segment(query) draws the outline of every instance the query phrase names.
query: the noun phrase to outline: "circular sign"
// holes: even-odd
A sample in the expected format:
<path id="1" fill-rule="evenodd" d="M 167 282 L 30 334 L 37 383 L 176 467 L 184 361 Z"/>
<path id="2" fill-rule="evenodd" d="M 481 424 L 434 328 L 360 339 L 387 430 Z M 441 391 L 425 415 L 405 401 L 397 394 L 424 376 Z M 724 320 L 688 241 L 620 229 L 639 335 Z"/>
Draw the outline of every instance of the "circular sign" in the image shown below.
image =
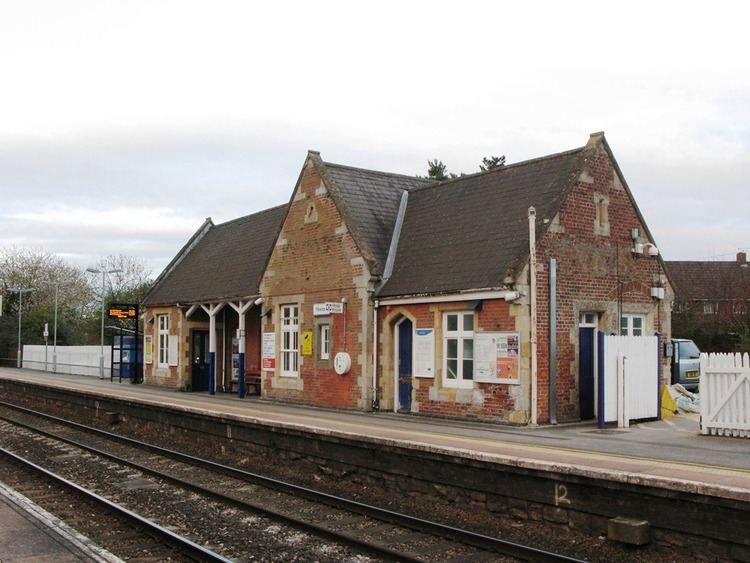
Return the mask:
<path id="1" fill-rule="evenodd" d="M 340 352 L 335 355 L 334 362 L 334 369 L 337 374 L 342 375 L 348 373 L 351 367 L 351 358 L 349 354 L 345 352 Z"/>

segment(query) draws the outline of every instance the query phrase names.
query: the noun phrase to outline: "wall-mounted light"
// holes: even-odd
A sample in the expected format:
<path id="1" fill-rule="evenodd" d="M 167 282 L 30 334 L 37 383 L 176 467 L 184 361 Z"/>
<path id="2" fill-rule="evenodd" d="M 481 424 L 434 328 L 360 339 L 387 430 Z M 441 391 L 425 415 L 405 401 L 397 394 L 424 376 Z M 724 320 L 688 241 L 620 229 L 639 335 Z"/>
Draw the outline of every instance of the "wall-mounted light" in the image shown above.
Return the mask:
<path id="1" fill-rule="evenodd" d="M 634 241 L 638 239 L 639 235 L 639 229 L 637 228 L 632 228 L 631 231 L 631 239 Z"/>

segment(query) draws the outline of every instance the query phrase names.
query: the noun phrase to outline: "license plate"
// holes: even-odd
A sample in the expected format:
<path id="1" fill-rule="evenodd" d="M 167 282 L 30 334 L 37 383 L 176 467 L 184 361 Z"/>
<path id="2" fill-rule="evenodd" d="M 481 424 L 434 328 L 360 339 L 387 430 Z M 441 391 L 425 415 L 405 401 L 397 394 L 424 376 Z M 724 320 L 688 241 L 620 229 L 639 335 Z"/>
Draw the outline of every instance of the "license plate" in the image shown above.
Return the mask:
<path id="1" fill-rule="evenodd" d="M 686 377 L 689 378 L 698 378 L 699 376 L 699 371 L 687 371 L 686 373 Z"/>

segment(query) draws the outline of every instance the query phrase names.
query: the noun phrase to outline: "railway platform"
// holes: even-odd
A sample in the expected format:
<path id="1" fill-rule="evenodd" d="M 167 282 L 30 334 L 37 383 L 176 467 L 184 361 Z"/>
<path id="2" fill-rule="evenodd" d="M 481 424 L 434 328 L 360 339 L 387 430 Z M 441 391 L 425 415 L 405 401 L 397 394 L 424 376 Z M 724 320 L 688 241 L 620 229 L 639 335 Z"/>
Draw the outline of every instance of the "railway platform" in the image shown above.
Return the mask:
<path id="1" fill-rule="evenodd" d="M 594 423 L 563 424 L 555 426 L 523 427 L 382 412 L 368 413 L 298 406 L 227 394 L 188 393 L 89 377 L 0 368 L 0 401 L 90 424 L 152 443 L 239 466 L 312 488 L 325 487 L 330 491 L 426 516 L 439 512 L 452 522 L 481 521 L 492 527 L 503 521 L 506 529 L 539 523 L 598 541 L 608 536 L 609 523 L 620 518 L 649 525 L 650 552 L 690 560 L 696 558 L 750 561 L 750 542 L 745 532 L 750 516 L 750 439 L 700 435 L 698 417 L 690 415 L 636 424 L 627 429 L 598 429 Z"/>
<path id="2" fill-rule="evenodd" d="M 0 483 L 0 562 L 5 563 L 33 562 L 38 563 L 52 562 L 59 563 L 103 562 L 116 563 L 122 561 L 96 545 L 85 537 L 74 531 L 56 518 L 28 500 Z"/>
<path id="3" fill-rule="evenodd" d="M 230 416 L 279 427 L 300 428 L 312 433 L 333 434 L 390 444 L 394 443 L 518 466 L 559 471 L 638 484 L 673 487 L 692 492 L 716 494 L 750 501 L 750 440 L 744 439 L 700 435 L 698 415 L 679 415 L 668 421 L 653 421 L 633 425 L 627 429 L 608 428 L 601 430 L 593 423 L 561 424 L 556 426 L 516 427 L 478 422 L 447 420 L 384 412 L 372 413 L 333 410 L 277 403 L 250 397 L 239 399 L 233 394 L 184 393 L 151 386 L 112 382 L 85 376 L 53 374 L 28 370 L 0 368 L 0 379 L 26 380 L 54 387 L 73 389 L 125 399 L 182 408 L 209 416 Z"/>

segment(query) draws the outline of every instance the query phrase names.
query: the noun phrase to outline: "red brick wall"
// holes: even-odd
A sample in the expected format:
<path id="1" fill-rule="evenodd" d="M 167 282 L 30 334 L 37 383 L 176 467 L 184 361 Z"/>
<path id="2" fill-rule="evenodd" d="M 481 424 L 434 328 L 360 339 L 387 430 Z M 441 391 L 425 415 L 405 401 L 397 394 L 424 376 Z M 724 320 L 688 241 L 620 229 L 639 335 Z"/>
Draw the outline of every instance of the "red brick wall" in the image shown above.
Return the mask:
<path id="1" fill-rule="evenodd" d="M 538 341 L 538 414 L 540 422 L 549 421 L 549 258 L 557 258 L 557 409 L 558 420 L 571 420 L 579 417 L 577 341 L 579 313 L 596 311 L 599 315 L 599 329 L 609 334 L 619 332 L 618 286 L 622 288 L 622 311 L 649 315 L 647 332 L 668 330 L 668 323 L 660 322 L 665 316 L 664 306 L 657 312 L 657 301 L 650 296 L 650 288 L 656 285 L 661 270 L 658 260 L 645 254 L 636 258 L 632 251 L 631 228 L 638 228 L 641 242 L 647 242 L 644 226 L 640 221 L 626 191 L 620 182 L 612 162 L 601 143 L 589 152 L 583 173 L 564 202 L 559 214 L 559 219 L 539 242 L 537 275 L 538 303 L 537 329 Z M 607 198 L 608 234 L 601 233 L 607 230 L 597 226 L 596 199 L 599 195 Z"/>
<path id="2" fill-rule="evenodd" d="M 321 177 L 308 159 L 260 288 L 265 299 L 264 308 L 270 308 L 273 314 L 264 320 L 262 332 L 276 331 L 276 372 L 264 372 L 263 394 L 270 398 L 345 408 L 365 407 L 367 365 L 361 365 L 362 358 L 367 358 L 369 341 L 362 335 L 367 333 L 368 297 L 367 291 L 370 278 L 367 267 L 332 198 L 321 182 Z M 279 352 L 281 337 L 278 324 L 281 305 L 297 303 L 300 308 L 300 344 L 304 330 L 313 330 L 313 356 L 300 356 L 300 382 L 280 375 L 281 358 Z M 332 314 L 329 319 L 332 334 L 331 361 L 320 361 L 317 322 L 313 314 L 313 303 L 341 302 L 344 297 L 348 301 L 344 314 Z M 332 360 L 336 352 L 347 351 L 353 360 L 349 374 L 339 375 L 334 372 Z"/>
<path id="3" fill-rule="evenodd" d="M 476 302 L 455 302 L 389 306 L 379 308 L 379 356 L 381 363 L 379 374 L 379 388 L 382 409 L 392 409 L 394 402 L 394 372 L 395 368 L 393 334 L 397 322 L 405 316 L 411 319 L 415 328 L 435 328 L 435 378 L 413 378 L 412 410 L 419 413 L 439 416 L 514 421 L 512 413 L 518 410 L 517 396 L 521 390 L 519 385 L 475 382 L 474 389 L 478 390 L 471 402 L 456 401 L 456 389 L 443 386 L 443 340 L 442 323 L 443 313 L 449 311 L 466 311 L 471 309 Z M 516 317 L 511 314 L 512 305 L 507 301 L 494 299 L 482 301 L 481 310 L 475 310 L 475 332 L 516 332 Z M 523 341 L 525 335 L 520 334 Z"/>

